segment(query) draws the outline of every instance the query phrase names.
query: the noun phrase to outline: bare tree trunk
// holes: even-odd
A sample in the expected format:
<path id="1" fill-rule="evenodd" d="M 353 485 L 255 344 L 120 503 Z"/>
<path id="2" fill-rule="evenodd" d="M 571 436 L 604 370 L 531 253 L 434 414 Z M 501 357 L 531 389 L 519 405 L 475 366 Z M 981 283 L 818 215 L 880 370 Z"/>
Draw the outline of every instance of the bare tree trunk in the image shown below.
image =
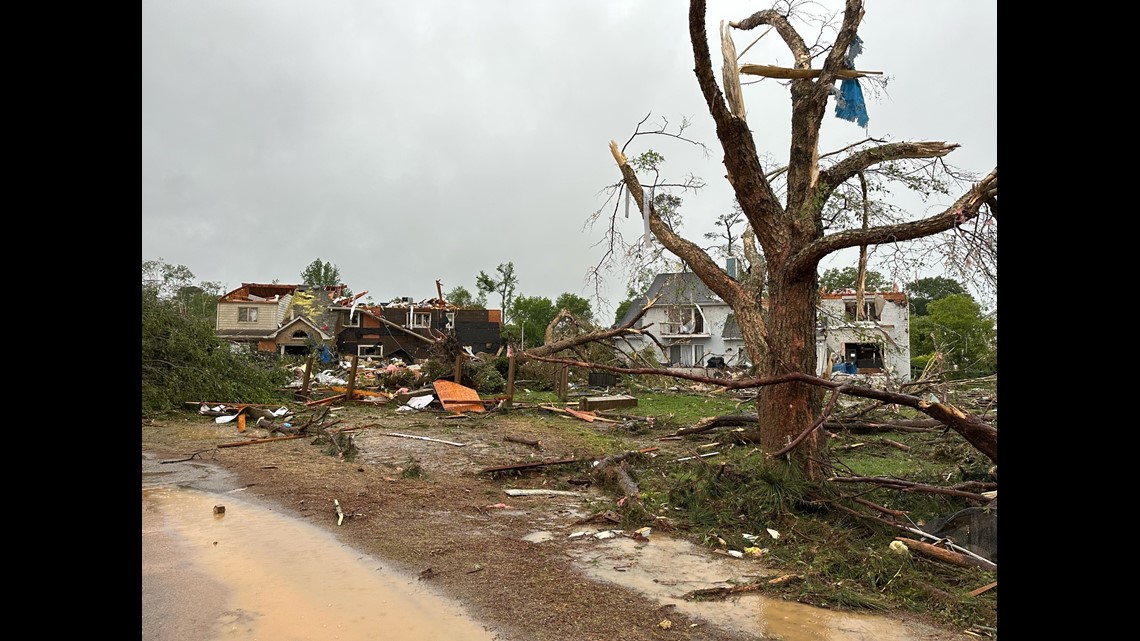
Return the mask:
<path id="1" fill-rule="evenodd" d="M 765 374 L 774 375 L 791 371 L 813 374 L 815 366 L 815 277 L 807 281 L 775 282 L 771 292 L 768 321 L 770 344 L 783 346 L 782 350 L 771 350 L 764 364 Z M 821 395 L 819 387 L 799 382 L 760 388 L 757 402 L 762 452 L 769 453 L 779 452 L 816 420 L 821 410 Z M 831 475 L 824 454 L 826 441 L 822 430 L 814 430 L 787 458 L 813 480 L 823 480 Z"/>

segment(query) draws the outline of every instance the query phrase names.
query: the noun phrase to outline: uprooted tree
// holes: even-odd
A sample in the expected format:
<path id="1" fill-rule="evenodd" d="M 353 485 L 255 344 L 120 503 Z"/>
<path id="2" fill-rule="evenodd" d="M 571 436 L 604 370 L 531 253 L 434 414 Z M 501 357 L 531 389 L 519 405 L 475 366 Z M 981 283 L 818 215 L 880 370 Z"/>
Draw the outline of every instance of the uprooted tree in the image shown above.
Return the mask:
<path id="1" fill-rule="evenodd" d="M 861 189 L 865 203 L 867 176 L 901 177 L 900 163 L 925 162 L 929 171 L 950 170 L 940 160 L 958 146 L 944 142 L 885 142 L 869 139 L 838 152 L 819 154 L 820 128 L 837 81 L 860 76 L 845 55 L 856 38 L 864 13 L 862 0 L 847 0 L 840 25 L 829 51 L 808 46 L 793 25 L 789 11 L 763 10 L 729 26 L 742 31 L 769 25 L 789 48 L 795 61 L 792 69 L 739 65 L 727 31 L 722 30 L 725 94 L 716 82 L 705 31 L 705 1 L 691 0 L 688 24 L 697 81 L 715 125 L 729 182 L 747 222 L 743 250 L 756 267 L 750 278 L 734 279 L 700 246 L 677 233 L 646 194 L 634 166 L 614 141 L 609 146 L 621 172 L 622 184 L 647 220 L 655 240 L 682 260 L 710 289 L 733 308 L 750 358 L 759 368 L 759 379 L 729 383 L 705 380 L 728 387 L 756 387 L 761 449 L 768 455 L 785 457 L 815 480 L 829 476 L 821 423 L 838 394 L 850 394 L 913 407 L 950 426 L 996 463 L 996 428 L 948 404 L 816 378 L 816 320 L 819 289 L 818 268 L 824 258 L 840 250 L 950 236 L 942 245 L 970 258 L 973 267 L 995 278 L 997 169 L 972 184 L 941 212 L 921 218 L 901 219 L 896 211 L 890 221 L 871 225 L 867 215 L 853 215 L 849 225 L 836 225 L 834 197 L 843 190 Z M 765 168 L 745 116 L 738 74 L 755 73 L 787 80 L 792 99 L 791 140 L 786 166 Z M 588 338 L 579 336 L 528 350 L 526 355 L 544 360 Z M 632 320 L 623 327 L 597 332 L 590 339 L 614 338 L 632 330 Z M 667 370 L 601 368 L 632 373 L 669 374 Z M 814 58 L 826 51 L 821 67 L 812 68 Z M 783 197 L 772 181 L 778 176 L 782 182 Z M 822 401 L 827 390 L 831 392 L 827 410 Z"/>

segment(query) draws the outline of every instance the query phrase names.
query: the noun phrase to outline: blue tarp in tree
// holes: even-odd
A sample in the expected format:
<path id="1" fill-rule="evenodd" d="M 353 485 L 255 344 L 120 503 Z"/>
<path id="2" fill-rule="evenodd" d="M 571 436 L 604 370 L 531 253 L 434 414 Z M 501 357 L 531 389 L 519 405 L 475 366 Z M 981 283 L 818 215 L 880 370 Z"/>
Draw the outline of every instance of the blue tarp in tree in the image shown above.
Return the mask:
<path id="1" fill-rule="evenodd" d="M 862 127 L 867 127 L 868 119 L 863 95 L 858 79 L 843 79 L 840 84 L 840 89 L 836 96 L 836 108 L 835 115 L 839 118 L 853 122 Z M 854 59 L 862 52 L 862 41 L 859 37 L 855 36 L 845 57 L 845 68 L 854 69 Z"/>

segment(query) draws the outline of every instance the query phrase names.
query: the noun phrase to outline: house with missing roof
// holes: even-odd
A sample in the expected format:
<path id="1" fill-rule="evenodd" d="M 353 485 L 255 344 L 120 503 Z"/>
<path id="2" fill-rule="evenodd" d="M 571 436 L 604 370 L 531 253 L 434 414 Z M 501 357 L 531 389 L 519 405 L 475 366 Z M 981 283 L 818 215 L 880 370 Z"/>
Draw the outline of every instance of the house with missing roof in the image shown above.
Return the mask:
<path id="1" fill-rule="evenodd" d="M 629 336 L 627 341 L 638 351 L 652 347 L 660 361 L 671 368 L 706 368 L 722 359 L 727 367 L 747 367 L 751 365 L 735 315 L 729 305 L 713 292 L 693 272 L 659 273 L 643 297 L 636 299 L 618 324 L 625 324 L 645 307 L 648 301 L 660 296 L 657 301 L 634 326 L 654 335 L 664 348 L 660 348 L 649 337 Z M 850 291 L 821 293 L 816 335 L 817 351 L 817 376 L 832 368 L 836 375 L 891 376 L 894 381 L 910 381 L 909 305 L 904 292 L 865 293 L 863 316 L 857 319 L 856 292 Z M 628 352 L 628 347 L 618 342 L 616 346 Z"/>
<path id="2" fill-rule="evenodd" d="M 234 345 L 254 352 L 303 355 L 325 348 L 344 357 L 352 355 L 377 359 L 399 358 L 409 363 L 427 358 L 435 341 L 449 334 L 454 336 L 461 347 L 476 352 L 496 353 L 501 345 L 501 310 L 462 309 L 438 299 L 417 302 L 405 297 L 383 304 L 362 304 L 361 299 L 367 292 L 349 296 L 345 285 L 321 286 L 242 283 L 240 287 L 218 298 L 215 334 Z"/>

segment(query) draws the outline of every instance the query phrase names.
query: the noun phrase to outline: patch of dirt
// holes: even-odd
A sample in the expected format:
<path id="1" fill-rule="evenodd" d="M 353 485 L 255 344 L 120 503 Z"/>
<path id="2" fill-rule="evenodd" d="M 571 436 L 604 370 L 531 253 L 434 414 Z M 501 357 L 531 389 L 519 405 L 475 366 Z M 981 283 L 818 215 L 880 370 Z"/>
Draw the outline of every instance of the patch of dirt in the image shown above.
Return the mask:
<path id="1" fill-rule="evenodd" d="M 586 451 L 581 430 L 611 431 L 625 429 L 612 423 L 592 423 L 535 409 L 458 418 L 428 410 L 408 414 L 360 405 L 337 409 L 338 427 L 349 427 L 358 453 L 350 462 L 329 454 L 310 437 L 218 449 L 220 444 L 269 436 L 257 427 L 240 434 L 235 423 L 218 424 L 190 412 L 183 418 L 142 422 L 143 455 L 165 461 L 193 458 L 223 468 L 234 487 L 328 531 L 350 547 L 386 559 L 403 573 L 420 575 L 442 593 L 461 602 L 484 623 L 491 624 L 503 641 L 647 641 L 652 639 L 740 641 L 757 639 L 757 634 L 722 629 L 709 620 L 687 614 L 645 592 L 588 576 L 574 566 L 588 541 L 570 539 L 571 532 L 618 529 L 622 526 L 599 518 L 585 523 L 584 519 L 614 508 L 618 498 L 599 487 L 571 483 L 587 476 L 590 458 L 617 453 Z M 955 641 L 971 637 L 930 625 L 922 616 L 891 614 L 912 641 Z M 587 459 L 587 463 L 493 476 L 479 471 L 487 467 L 570 457 Z M 658 455 L 679 457 L 692 454 L 681 441 L 656 441 L 661 434 L 632 435 L 625 431 L 622 436 L 642 447 L 659 447 Z M 504 488 L 577 490 L 583 496 L 506 496 Z M 395 436 L 392 432 L 462 443 L 464 447 Z M 509 436 L 542 442 L 542 449 L 504 440 Z M 334 500 L 338 500 L 347 517 L 339 528 Z M 675 581 L 685 577 L 661 576 L 660 581 Z M 666 534 L 655 525 L 652 537 Z"/>

